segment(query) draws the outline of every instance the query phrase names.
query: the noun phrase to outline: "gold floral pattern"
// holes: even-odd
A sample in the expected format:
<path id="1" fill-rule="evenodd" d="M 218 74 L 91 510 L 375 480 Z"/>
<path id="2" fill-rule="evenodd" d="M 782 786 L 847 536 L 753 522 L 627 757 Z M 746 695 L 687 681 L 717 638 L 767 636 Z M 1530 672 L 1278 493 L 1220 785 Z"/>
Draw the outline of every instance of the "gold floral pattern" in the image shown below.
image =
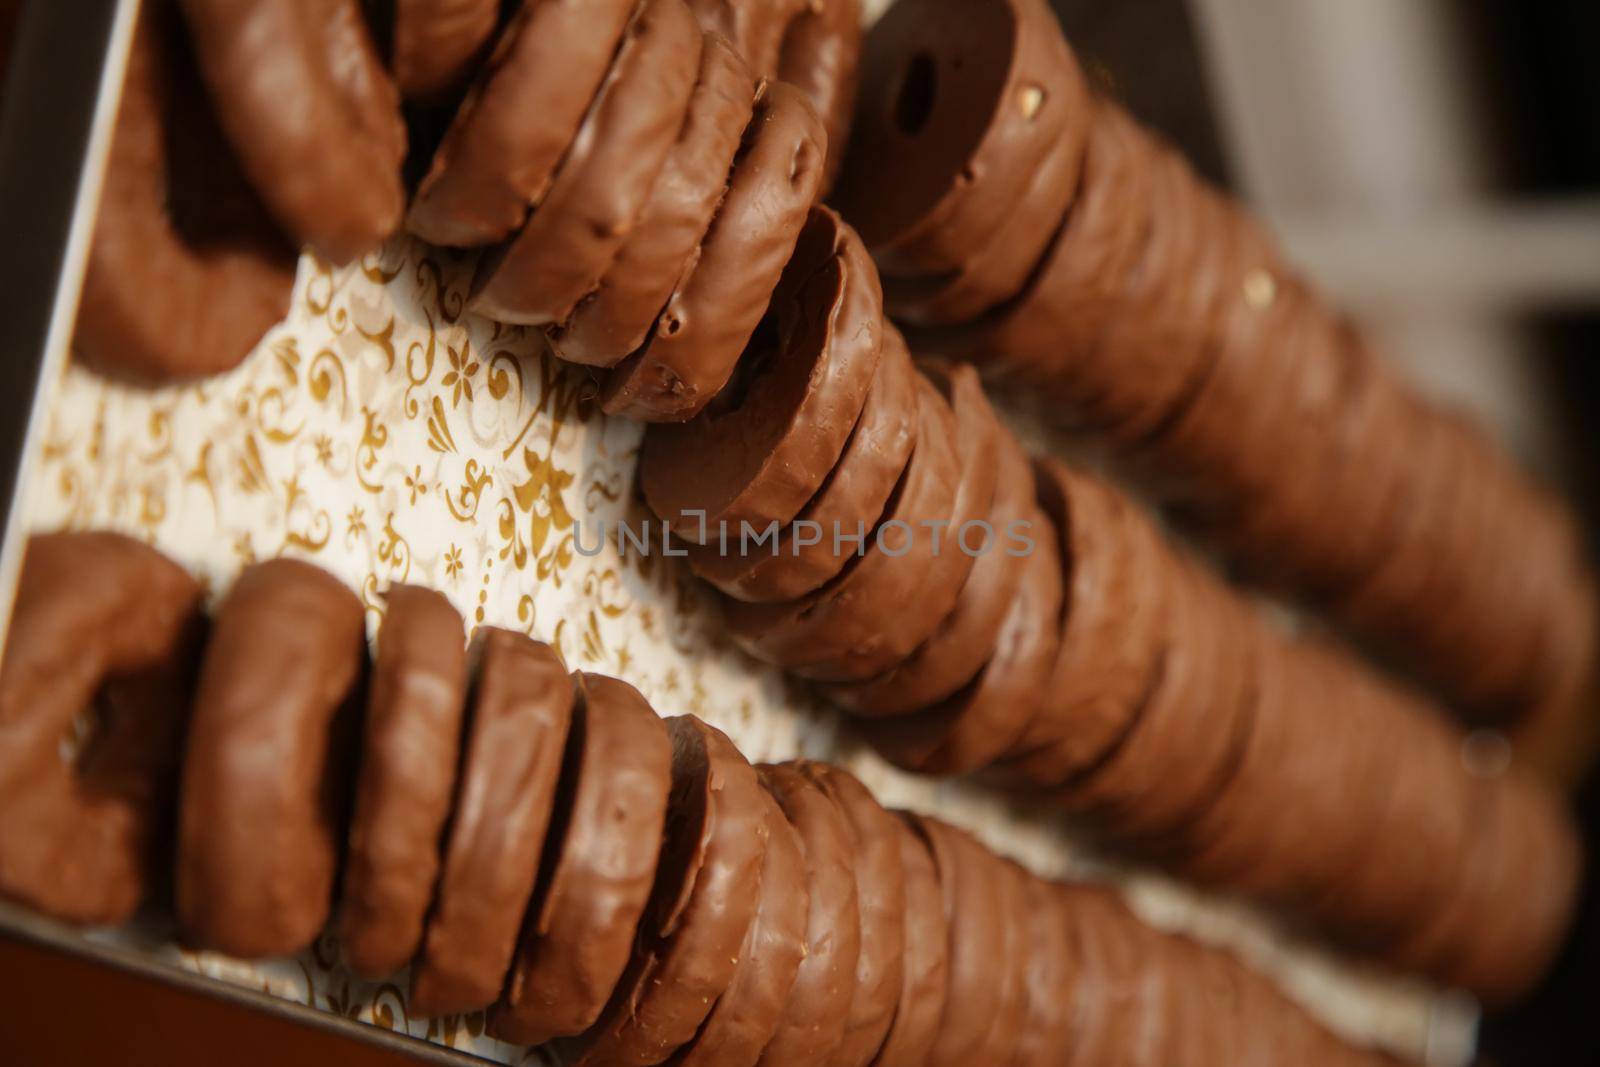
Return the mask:
<path id="1" fill-rule="evenodd" d="M 384 589 L 397 581 L 430 584 L 450 596 L 470 624 L 510 627 L 553 643 L 570 666 L 613 673 L 637 685 L 663 714 L 695 712 L 728 732 L 753 760 L 822 755 L 850 766 L 888 803 L 938 812 L 1046 873 L 1110 874 L 1047 815 L 1017 811 L 978 790 L 899 775 L 854 744 L 801 688 L 738 654 L 728 642 L 701 588 L 677 562 L 616 542 L 617 522 L 647 519 L 632 487 L 640 427 L 601 415 L 588 376 L 545 355 L 536 332 L 484 321 L 464 311 L 474 262 L 401 239 L 359 264 L 338 271 L 308 255 L 302 262 L 291 314 L 232 374 L 188 387 L 150 391 L 120 387 L 71 367 L 55 397 L 28 484 L 28 519 L 33 529 L 112 527 L 144 538 L 190 567 L 214 593 L 224 591 L 242 566 L 280 553 L 313 560 L 360 592 L 373 628 L 381 622 Z M 1440 1025 L 1459 1024 L 1426 992 L 1347 969 L 1312 950 L 1263 936 L 1261 921 L 1147 877 L 1134 885 L 1132 897 L 1159 921 L 1242 946 L 1348 1031 L 1381 1035 L 1400 1050 L 1420 1051 Z M 93 934 L 134 944 L 184 967 L 507 1063 L 539 1061 L 484 1034 L 482 1015 L 429 1021 L 408 1015 L 405 976 L 383 984 L 358 982 L 339 968 L 337 948 L 326 939 L 294 960 L 250 964 L 177 949 L 163 930 Z M 595 543 L 602 522 L 609 536 L 598 555 L 574 550 Z"/>

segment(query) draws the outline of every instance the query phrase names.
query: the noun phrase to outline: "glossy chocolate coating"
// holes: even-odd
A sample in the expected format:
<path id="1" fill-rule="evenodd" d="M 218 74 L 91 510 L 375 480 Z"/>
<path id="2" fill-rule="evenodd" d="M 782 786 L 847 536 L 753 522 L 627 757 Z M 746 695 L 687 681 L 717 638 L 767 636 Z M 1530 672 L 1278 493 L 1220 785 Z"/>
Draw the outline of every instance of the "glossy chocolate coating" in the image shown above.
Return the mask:
<path id="1" fill-rule="evenodd" d="M 334 263 L 346 263 L 369 251 L 399 227 L 404 204 L 400 173 L 407 139 L 395 87 L 379 60 L 357 0 L 330 0 L 316 4 L 294 3 L 239 4 L 221 0 L 179 0 L 219 119 L 250 180 L 284 229 Z"/>
<path id="2" fill-rule="evenodd" d="M 499 23 L 501 7 L 499 0 L 393 0 L 391 67 L 399 91 L 405 99 L 430 103 L 446 98 L 468 81 L 481 59 Z"/>
<path id="3" fill-rule="evenodd" d="M 101 375 L 156 385 L 218 374 L 235 367 L 288 310 L 296 257 L 293 249 L 277 231 L 240 169 L 209 107 L 171 6 L 154 0 L 140 14 L 128 64 L 73 337 L 73 357 Z"/>
<path id="4" fill-rule="evenodd" d="M 343 838 L 351 738 L 360 708 L 354 701 L 366 659 L 364 609 L 358 597 L 333 576 L 307 563 L 282 557 L 252 566 L 236 580 L 216 612 L 205 651 L 189 732 L 182 782 L 175 894 L 179 924 L 185 941 L 243 958 L 288 955 L 312 943 L 328 917 Z"/>
<path id="5" fill-rule="evenodd" d="M 462 619 L 442 594 L 419 586 L 394 586 L 384 595 L 385 612 L 372 667 L 359 771 L 342 887 L 338 931 L 345 962 L 356 973 L 376 980 L 403 968 L 418 948 L 440 865 L 439 843 L 454 797 L 468 682 L 468 662 Z"/>
<path id="6" fill-rule="evenodd" d="M 26 547 L 0 677 L 0 896 L 64 921 L 91 924 L 125 923 L 159 883 L 158 864 L 163 857 L 202 627 L 200 585 L 179 566 L 138 541 L 110 533 L 67 533 L 33 536 Z M 90 733 L 77 750 L 63 756 L 63 739 L 79 732 L 86 717 Z"/>
<path id="7" fill-rule="evenodd" d="M 409 1004 L 419 1012 L 432 1015 L 461 1013 L 489 1007 L 500 995 L 535 881 L 552 815 L 574 700 L 573 685 L 558 655 L 550 647 L 512 631 L 488 628 L 478 632 L 480 645 L 469 729 L 453 818 L 444 847 L 444 863 L 422 946 L 412 970 Z"/>

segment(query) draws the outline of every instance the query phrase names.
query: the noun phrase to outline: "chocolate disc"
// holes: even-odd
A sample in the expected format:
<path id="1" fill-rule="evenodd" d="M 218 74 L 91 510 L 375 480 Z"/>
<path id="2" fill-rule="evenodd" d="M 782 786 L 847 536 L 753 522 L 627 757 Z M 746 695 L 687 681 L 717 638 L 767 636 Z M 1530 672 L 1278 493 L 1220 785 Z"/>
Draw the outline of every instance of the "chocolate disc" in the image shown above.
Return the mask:
<path id="1" fill-rule="evenodd" d="M 0 674 L 0 895 L 69 923 L 120 924 L 130 919 L 156 883 L 168 827 L 203 623 L 201 587 L 182 568 L 139 541 L 109 533 L 35 535 L 27 542 Z M 66 754 L 62 748 L 85 716 L 93 723 L 87 743 Z"/>
<path id="2" fill-rule="evenodd" d="M 1007 918 L 1002 911 L 1002 892 L 997 873 L 980 844 L 967 833 L 929 817 L 912 816 L 912 825 L 922 834 L 931 851 L 940 880 L 944 913 L 949 929 L 949 983 L 938 1034 L 926 1062 L 935 1067 L 952 1067 L 980 1062 L 972 1057 L 984 1044 L 1002 1001 L 1002 983 L 998 977 L 1005 965 L 1003 950 Z"/>
<path id="3" fill-rule="evenodd" d="M 1061 900 L 1061 889 L 1024 871 L 1017 872 L 1026 885 L 1027 963 L 1024 978 L 1026 1013 L 1019 1029 L 1015 1051 L 1010 1061 L 1013 1067 L 1055 1067 L 1065 1061 L 1065 1050 L 1071 1048 L 1075 1018 L 1077 984 L 1082 980 L 1074 948 L 1071 926 Z M 1205 1067 L 1224 1067 L 1220 1062 Z"/>
<path id="4" fill-rule="evenodd" d="M 916 817 L 896 812 L 897 835 L 905 880 L 904 937 L 904 963 L 898 1003 L 888 1034 L 874 1061 L 875 1067 L 920 1067 L 928 1057 L 939 1033 L 949 977 L 949 937 L 943 909 L 942 892 L 933 857 L 923 836 L 906 821 Z"/>
<path id="5" fill-rule="evenodd" d="M 237 164 L 205 102 L 205 95 L 170 8 L 153 2 L 140 12 L 129 58 L 73 336 L 74 357 L 99 374 L 146 383 L 166 383 L 222 373 L 240 363 L 267 330 L 288 312 L 296 255 L 271 222 Z M 159 287 L 142 284 L 151 276 L 163 279 Z"/>
<path id="6" fill-rule="evenodd" d="M 637 5 L 635 0 L 530 0 L 518 8 L 498 39 L 483 75 L 463 101 L 409 209 L 406 222 L 412 233 L 434 244 L 458 247 L 488 245 L 509 237 L 523 225 L 531 206 L 540 202 L 609 69 L 626 26 Z"/>
<path id="7" fill-rule="evenodd" d="M 464 85 L 476 67 L 499 22 L 501 6 L 498 0 L 394 0 L 391 66 L 400 94 L 409 101 L 439 102 Z"/>
<path id="8" fill-rule="evenodd" d="M 992 657 L 973 682 L 949 698 L 920 712 L 862 721 L 858 725 L 873 746 L 889 761 L 918 773 L 949 775 L 967 773 L 987 766 L 1012 745 L 1039 712 L 1041 699 L 1056 659 L 1062 596 L 1061 567 L 1054 530 L 1042 513 L 1036 511 L 1028 537 L 1034 542 L 1016 597 L 1004 622 Z"/>
<path id="9" fill-rule="evenodd" d="M 683 277 L 643 346 L 607 374 L 601 394 L 605 412 L 645 421 L 686 421 L 699 413 L 726 384 L 765 311 L 818 191 L 827 137 L 814 110 L 797 89 L 774 82 L 764 90 L 735 160 L 727 191 L 689 272 Z"/>
<path id="10" fill-rule="evenodd" d="M 1150 1034 L 1146 1006 L 1156 992 L 1157 972 L 1149 964 L 1147 942 L 1139 923 L 1114 889 L 1072 887 L 1067 898 L 1068 914 L 1076 933 L 1084 973 L 1078 1010 L 1073 1045 L 1073 1062 L 1116 1064 L 1128 1067 L 1157 1067 L 1146 1059 Z"/>
<path id="11" fill-rule="evenodd" d="M 767 822 L 770 832 L 762 870 L 760 903 L 740 951 L 738 971 L 727 991 L 720 997 L 692 1044 L 684 1046 L 667 1062 L 671 1064 L 728 1067 L 753 1067 L 780 1025 L 807 948 L 809 894 L 800 837 L 771 796 L 767 796 Z"/>
<path id="12" fill-rule="evenodd" d="M 858 239 L 831 210 L 821 206 L 813 209 L 775 291 L 765 319 L 730 388 L 689 423 L 655 425 L 646 432 L 638 474 L 647 503 L 679 536 L 695 541 L 710 540 L 705 531 L 763 529 L 770 523 L 788 523 L 815 494 L 837 462 L 863 408 L 881 353 L 883 309 L 876 271 Z"/>
<path id="13" fill-rule="evenodd" d="M 905 949 L 907 900 L 899 821 L 881 807 L 862 783 L 842 768 L 806 761 L 797 764 L 840 808 L 851 831 L 861 930 L 855 989 L 843 1040 L 830 1061 L 838 1067 L 863 1067 L 872 1062 L 884 1042 L 896 1013 L 902 988 Z"/>
<path id="14" fill-rule="evenodd" d="M 874 529 L 911 456 L 916 441 L 919 379 L 898 331 L 885 322 L 884 347 L 862 411 L 838 461 L 815 495 L 770 546 L 750 543 L 764 531 L 730 531 L 726 546 L 719 535 L 704 545 L 686 544 L 690 567 L 701 577 L 734 599 L 766 603 L 795 599 L 816 590 L 838 574 L 852 558 L 849 552 L 835 551 L 832 535 L 835 530 L 845 532 Z"/>
<path id="15" fill-rule="evenodd" d="M 703 41 L 699 77 L 688 104 L 687 117 L 634 226 L 596 289 L 581 301 L 565 323 L 551 325 L 546 332 L 552 350 L 563 360 L 601 367 L 612 367 L 643 344 L 703 239 L 725 191 L 733 159 L 752 114 L 756 90 L 756 79 L 738 52 L 721 36 L 706 34 Z"/>
<path id="16" fill-rule="evenodd" d="M 997 901 L 1002 929 L 1000 959 L 989 979 L 997 986 L 998 1000 L 985 1038 L 970 1063 L 1010 1063 L 1017 1050 L 1021 1031 L 1028 1014 L 1027 971 L 1035 948 L 1030 943 L 1029 899 L 1026 881 L 1029 877 L 1020 867 L 985 850 L 981 854 L 983 862 L 990 867 L 997 889 Z"/>
<path id="17" fill-rule="evenodd" d="M 1067 581 L 1058 657 L 1038 713 L 1012 745 L 1005 761 L 1007 772 L 1035 785 L 1059 785 L 1098 761 L 1127 734 L 1158 679 L 1166 622 L 1159 609 L 1164 600 L 1158 580 L 1166 571 L 1160 564 L 1163 548 L 1154 529 L 1129 500 L 1108 485 L 1049 459 L 1036 462 L 1038 500 L 1061 535 L 1060 548 Z"/>
<path id="18" fill-rule="evenodd" d="M 844 1038 L 854 999 L 861 938 L 858 892 L 854 870 L 855 858 L 850 824 L 838 805 L 795 764 L 761 766 L 761 780 L 800 836 L 810 901 L 807 928 L 807 949 L 792 988 L 783 1019 L 758 1061 L 765 1067 L 801 1067 L 834 1062 L 833 1057 Z"/>
<path id="19" fill-rule="evenodd" d="M 784 35 L 798 14 L 807 7 L 806 0 L 686 0 L 704 27 L 727 38 L 749 64 L 759 78 L 770 78 L 776 74 Z"/>
<path id="20" fill-rule="evenodd" d="M 176 879 L 176 912 L 185 941 L 242 958 L 290 955 L 311 943 L 322 929 L 329 911 L 344 830 L 346 766 L 358 721 L 357 689 L 366 661 L 364 609 L 359 598 L 331 574 L 304 562 L 280 557 L 251 567 L 241 574 L 216 611 L 204 654 L 183 771 Z"/>
<path id="21" fill-rule="evenodd" d="M 965 0 L 917 0 L 895 4 L 873 28 L 865 44 L 858 130 L 838 200 L 888 274 L 916 276 L 959 270 L 976 249 L 985 248 L 1023 197 L 1031 177 L 1058 141 L 1072 143 L 1080 153 L 1090 125 L 1086 85 L 1049 6 L 1039 0 L 1013 0 L 975 5 Z M 1034 260 L 1043 251 L 1077 185 L 1069 174 L 1058 186 L 1040 192 L 1055 204 L 1046 221 L 1029 235 Z"/>
<path id="22" fill-rule="evenodd" d="M 1034 511 L 1031 466 L 1021 448 L 1010 435 L 1001 432 L 994 506 L 982 524 L 949 533 L 954 540 L 948 550 L 979 553 L 954 608 L 929 638 L 907 659 L 885 674 L 864 682 L 822 687 L 832 702 L 855 713 L 876 716 L 902 715 L 950 697 L 976 677 L 995 650 L 1004 621 L 1013 612 L 1028 557 L 1014 543 L 1015 523 L 1026 523 Z"/>
<path id="23" fill-rule="evenodd" d="M 804 677 L 829 681 L 859 680 L 881 673 L 909 655 L 952 609 L 975 562 L 955 541 L 961 528 L 987 514 L 993 502 L 1000 428 L 970 366 L 954 367 L 946 379 L 955 410 L 955 433 L 944 435 L 924 424 L 897 498 L 886 512 L 894 517 L 878 528 L 866 553 L 830 584 L 802 600 L 776 605 L 750 605 L 726 600 L 723 610 L 737 641 L 757 655 Z M 925 387 L 923 404 L 931 418 L 939 418 L 950 406 L 931 383 Z"/>
<path id="24" fill-rule="evenodd" d="M 808 0 L 785 30 L 776 77 L 799 88 L 809 98 L 826 129 L 828 150 L 820 192 L 826 195 L 838 174 L 849 139 L 851 122 L 856 105 L 863 32 L 861 0 Z"/>
<path id="25" fill-rule="evenodd" d="M 631 961 L 598 1023 L 581 1037 L 558 1043 L 564 1064 L 660 1063 L 693 1039 L 719 997 L 731 986 L 737 972 L 741 949 L 760 902 L 760 885 L 769 832 L 766 821 L 767 806 L 755 771 L 724 734 L 690 715 L 666 720 L 673 747 L 672 778 L 665 837 L 656 883 Z"/>
<path id="26" fill-rule="evenodd" d="M 683 124 L 700 65 L 701 31 L 682 0 L 645 0 L 626 30 L 612 67 L 546 192 L 516 236 L 480 259 L 467 307 L 506 324 L 545 324 L 565 321 L 582 298 L 596 288 L 635 225 Z"/>
<path id="27" fill-rule="evenodd" d="M 421 948 L 412 970 L 409 1009 L 422 1016 L 474 1012 L 493 1003 L 500 995 L 539 868 L 541 854 L 554 806 L 574 701 L 573 684 L 554 649 L 512 631 L 484 627 L 477 632 L 480 645 L 469 732 L 453 816 L 444 847 L 444 864 Z"/>
<path id="28" fill-rule="evenodd" d="M 284 229 L 336 264 L 348 263 L 374 247 L 399 227 L 404 203 L 400 172 L 407 142 L 397 92 L 376 53 L 357 0 L 339 0 L 315 5 L 274 3 L 241 5 L 224 0 L 180 0 L 203 75 L 222 126 L 252 183 Z"/>
<path id="29" fill-rule="evenodd" d="M 558 794 L 540 875 L 502 999 L 490 1014 L 489 1032 L 513 1044 L 541 1044 L 553 1037 L 576 1035 L 596 1021 L 626 967 L 655 876 L 670 784 L 671 748 L 665 727 L 641 695 L 625 682 L 596 675 L 576 674 L 577 695 Z"/>
<path id="30" fill-rule="evenodd" d="M 419 586 L 394 586 L 385 595 L 386 608 L 371 672 L 359 770 L 342 887 L 338 931 L 345 961 L 353 972 L 376 981 L 404 968 L 418 948 L 440 863 L 439 843 L 453 801 L 468 682 L 468 666 L 462 619 L 442 594 Z"/>

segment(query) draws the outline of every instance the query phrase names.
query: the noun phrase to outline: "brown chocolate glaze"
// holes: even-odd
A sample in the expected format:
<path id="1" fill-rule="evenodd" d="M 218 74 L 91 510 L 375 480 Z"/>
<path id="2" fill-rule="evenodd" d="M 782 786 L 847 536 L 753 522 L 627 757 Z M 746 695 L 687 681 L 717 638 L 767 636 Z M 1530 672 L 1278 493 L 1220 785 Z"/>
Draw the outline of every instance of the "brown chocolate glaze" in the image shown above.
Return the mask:
<path id="1" fill-rule="evenodd" d="M 609 69 L 627 23 L 636 6 L 634 0 L 530 0 L 519 8 L 501 33 L 482 75 L 459 109 L 409 209 L 405 223 L 413 233 L 434 244 L 463 247 L 491 244 L 511 236 L 524 224 L 531 206 L 540 202 Z"/>
<path id="2" fill-rule="evenodd" d="M 200 585 L 181 567 L 137 541 L 110 533 L 61 533 L 31 537 L 25 551 L 0 677 L 0 896 L 70 923 L 121 924 L 130 918 L 156 885 L 172 811 L 176 775 L 202 627 Z M 90 733 L 63 759 L 63 738 L 78 734 L 85 719 Z"/>
<path id="3" fill-rule="evenodd" d="M 981 526 L 949 531 L 946 551 L 972 551 L 978 556 L 955 604 L 934 633 L 906 659 L 886 673 L 860 683 L 824 686 L 823 690 L 835 704 L 861 715 L 894 716 L 925 708 L 955 694 L 975 678 L 994 653 L 1006 617 L 1012 614 L 1028 557 L 1012 537 L 1015 522 L 1027 522 L 1034 512 L 1032 471 L 1028 457 L 1009 434 L 1001 434 L 998 450 L 998 474 L 993 507 Z"/>
<path id="4" fill-rule="evenodd" d="M 929 846 L 920 831 L 913 828 L 914 815 L 895 813 L 896 833 L 904 875 L 905 901 L 903 916 L 904 948 L 901 988 L 891 1027 L 873 1062 L 876 1067 L 919 1067 L 927 1059 L 938 1036 L 949 979 L 949 937 L 938 873 Z"/>
<path id="5" fill-rule="evenodd" d="M 828 148 L 821 189 L 824 194 L 831 188 L 840 169 L 856 103 L 862 42 L 863 13 L 860 0 L 808 0 L 784 32 L 776 75 L 780 80 L 794 85 L 807 95 L 826 127 Z"/>
<path id="6" fill-rule="evenodd" d="M 466 84 L 479 63 L 499 23 L 501 5 L 499 0 L 393 0 L 391 69 L 400 94 L 407 100 L 428 103 L 442 101 Z"/>
<path id="7" fill-rule="evenodd" d="M 338 932 L 345 963 L 357 974 L 376 980 L 403 968 L 419 946 L 440 863 L 439 843 L 453 801 L 468 682 L 468 666 L 462 618 L 442 594 L 422 586 L 394 586 L 384 595 L 385 610 L 372 667 L 360 762 L 341 893 Z"/>
<path id="8" fill-rule="evenodd" d="M 1162 594 L 1157 534 L 1128 500 L 1105 485 L 1050 459 L 1035 463 L 1038 499 L 1060 534 L 1060 548 L 1067 579 L 1058 657 L 1038 716 L 1025 729 L 1006 758 L 1006 768 L 1040 785 L 1061 784 L 1099 760 L 1128 732 L 1159 677 L 1164 622 L 1158 609 Z"/>
<path id="9" fill-rule="evenodd" d="M 958 270 L 992 239 L 1028 187 L 1029 178 L 1060 139 L 1076 142 L 1081 155 L 1086 86 L 1043 0 L 1013 0 L 975 5 L 957 0 L 901 0 L 872 29 L 865 44 L 855 140 L 838 196 L 843 213 L 857 225 L 887 274 L 914 277 Z M 1058 203 L 1055 219 L 1072 195 L 1073 181 L 1046 192 Z M 1055 224 L 1026 235 L 1036 259 Z"/>
<path id="10" fill-rule="evenodd" d="M 710 540 L 724 525 L 737 535 L 745 522 L 755 529 L 789 522 L 815 494 L 838 461 L 862 411 L 882 350 L 882 298 L 874 266 L 858 239 L 829 208 L 814 207 L 775 291 L 764 320 L 729 389 L 691 422 L 653 425 L 645 435 L 638 475 L 647 503 L 680 536 L 693 541 Z"/>
<path id="11" fill-rule="evenodd" d="M 563 360 L 600 367 L 613 367 L 642 345 L 701 244 L 725 191 L 734 156 L 753 113 L 757 82 L 740 54 L 721 36 L 707 32 L 703 40 L 700 71 L 676 144 L 671 148 L 635 224 L 596 289 L 581 300 L 565 323 L 554 324 L 545 331 L 552 349 Z"/>
<path id="12" fill-rule="evenodd" d="M 238 4 L 220 0 L 180 0 L 203 75 L 222 125 L 252 183 L 284 229 L 334 263 L 346 263 L 371 250 L 399 226 L 404 204 L 400 173 L 407 141 L 396 89 L 375 51 L 357 0 L 334 0 L 319 4 Z"/>
<path id="13" fill-rule="evenodd" d="M 1062 608 L 1061 562 L 1053 528 L 1042 512 L 1034 512 L 1029 536 L 1033 543 L 1016 596 L 1005 617 L 991 657 L 973 681 L 949 697 L 914 713 L 862 720 L 858 726 L 879 753 L 898 766 L 921 773 L 948 775 L 972 772 L 986 767 L 1011 748 L 1039 711 L 1057 654 L 1058 638 L 1056 623 Z"/>
<path id="14" fill-rule="evenodd" d="M 217 374 L 236 366 L 288 309 L 295 268 L 295 253 L 276 229 L 237 164 L 210 109 L 170 2 L 153 1 L 141 9 L 128 64 L 73 337 L 74 357 L 99 374 L 155 385 Z"/>
<path id="15" fill-rule="evenodd" d="M 769 832 L 761 787 L 754 770 L 723 733 L 687 715 L 666 720 L 673 747 L 672 790 L 657 881 L 632 961 L 597 1024 L 582 1036 L 559 1046 L 568 1064 L 659 1063 L 693 1039 L 715 1003 L 734 981 L 741 949 L 760 902 L 760 881 Z"/>
<path id="16" fill-rule="evenodd" d="M 997 986 L 998 1001 L 984 1039 L 972 1062 L 1007 1064 L 1015 1053 L 1028 1012 L 1027 970 L 1033 947 L 1028 942 L 1030 932 L 1027 885 L 1029 876 L 1018 866 L 984 849 L 980 860 L 989 867 L 997 888 L 997 900 L 1002 926 L 999 960 L 989 979 Z"/>
<path id="17" fill-rule="evenodd" d="M 1003 948 L 1005 922 L 996 870 L 986 861 L 980 844 L 967 833 L 930 817 L 914 816 L 910 821 L 929 846 L 940 879 L 943 907 L 949 931 L 949 982 L 938 1036 L 926 1062 L 937 1067 L 974 1063 L 973 1054 L 983 1048 L 1002 998 L 1002 984 L 998 977 L 1004 963 Z"/>
<path id="18" fill-rule="evenodd" d="M 872 1062 L 885 1041 L 899 1003 L 903 980 L 906 928 L 906 878 L 902 856 L 902 829 L 897 819 L 882 808 L 858 779 L 840 767 L 804 760 L 796 766 L 834 801 L 845 817 L 852 839 L 861 933 L 854 994 L 843 1039 L 830 1061 L 838 1067 L 863 1067 Z"/>
<path id="19" fill-rule="evenodd" d="M 286 955 L 304 948 L 320 933 L 330 909 L 344 827 L 349 751 L 360 707 L 354 702 L 366 659 L 364 611 L 360 598 L 327 572 L 298 560 L 276 559 L 249 567 L 239 576 L 216 611 L 201 668 L 183 770 L 176 872 L 176 910 L 185 941 L 243 958 Z"/>
<path id="20" fill-rule="evenodd" d="M 409 1005 L 420 1014 L 454 1014 L 486 1008 L 499 997 L 533 889 L 552 812 L 574 702 L 573 685 L 556 651 L 513 631 L 486 628 L 479 631 L 478 667 L 471 699 L 472 713 L 454 812 L 445 844 L 443 867 L 421 948 L 412 969 Z"/>
<path id="21" fill-rule="evenodd" d="M 807 1067 L 818 1064 L 831 1064 L 844 1036 L 855 993 L 861 931 L 851 827 L 840 807 L 795 764 L 762 765 L 760 778 L 800 837 L 809 896 L 807 950 L 791 990 L 783 1018 L 758 1061 L 765 1067 Z"/>
<path id="22" fill-rule="evenodd" d="M 987 514 L 993 502 L 1000 428 L 970 367 L 958 367 L 946 379 L 954 409 L 954 429 L 943 433 L 925 423 L 897 496 L 865 555 L 848 565 L 837 579 L 810 596 L 784 605 L 753 605 L 725 600 L 723 610 L 737 640 L 755 654 L 804 677 L 827 681 L 859 680 L 881 673 L 909 655 L 953 608 L 976 560 L 951 544 L 952 532 Z M 951 406 L 933 383 L 923 385 L 924 415 L 940 421 Z M 938 531 L 923 524 L 942 521 Z"/>
<path id="23" fill-rule="evenodd" d="M 727 38 L 746 60 L 759 78 L 770 78 L 776 74 L 785 32 L 795 19 L 807 6 L 806 0 L 686 0 L 706 29 Z"/>
<path id="24" fill-rule="evenodd" d="M 726 992 L 719 998 L 693 1042 L 679 1049 L 669 1061 L 670 1065 L 706 1067 L 753 1067 L 780 1026 L 807 949 L 809 894 L 800 837 L 770 794 L 766 799 L 769 836 L 762 869 L 760 903 L 740 951 L 738 971 Z"/>
<path id="25" fill-rule="evenodd" d="M 596 288 L 635 225 L 682 127 L 700 66 L 701 31 L 682 0 L 645 0 L 628 26 L 610 70 L 558 168 L 552 182 L 517 235 L 481 258 L 467 306 L 500 322 L 535 325 L 564 322 L 581 299 Z"/>
<path id="26" fill-rule="evenodd" d="M 739 358 L 762 317 L 818 192 L 827 136 L 811 104 L 794 87 L 771 82 L 762 93 L 734 163 L 726 193 L 691 267 L 681 280 L 644 345 L 608 373 L 601 390 L 605 412 L 646 421 L 686 421 L 699 413 L 728 382 Z"/>
<path id="27" fill-rule="evenodd" d="M 832 530 L 874 529 L 908 463 L 916 440 L 918 417 L 918 375 L 898 331 L 885 322 L 884 346 L 862 411 L 840 457 L 818 491 L 795 518 L 809 526 L 790 525 L 781 530 L 775 544 L 761 547 L 750 542 L 763 531 L 753 529 L 745 542 L 743 529 L 730 529 L 726 548 L 717 536 L 704 546 L 687 544 L 689 564 L 694 572 L 734 599 L 756 602 L 775 602 L 799 598 L 823 586 L 848 564 L 850 553 L 833 551 Z"/>
<path id="28" fill-rule="evenodd" d="M 1014 1067 L 1054 1067 L 1066 1061 L 1075 1023 L 1076 993 L 1080 975 L 1067 910 L 1062 905 L 1060 888 L 1023 871 L 1018 874 L 1024 880 L 1027 958 L 1023 979 L 1026 1009 L 1010 1064 Z M 1219 1067 L 1228 1061 L 1196 1061 L 1194 1067 Z"/>
<path id="29" fill-rule="evenodd" d="M 671 747 L 665 727 L 641 695 L 627 683 L 598 675 L 576 674 L 577 695 L 556 808 L 536 889 L 502 999 L 490 1014 L 489 1031 L 515 1044 L 541 1044 L 554 1037 L 576 1035 L 595 1022 L 628 963 L 638 925 L 653 886 L 671 781 Z"/>

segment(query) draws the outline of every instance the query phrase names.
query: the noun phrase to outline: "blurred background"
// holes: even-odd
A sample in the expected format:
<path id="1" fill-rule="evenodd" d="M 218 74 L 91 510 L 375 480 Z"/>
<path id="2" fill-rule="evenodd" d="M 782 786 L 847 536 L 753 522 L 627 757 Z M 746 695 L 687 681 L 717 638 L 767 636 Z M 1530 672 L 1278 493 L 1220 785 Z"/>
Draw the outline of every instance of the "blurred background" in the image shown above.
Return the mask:
<path id="1" fill-rule="evenodd" d="M 1436 396 L 1459 403 L 1492 425 L 1523 461 L 1574 497 L 1596 530 L 1600 457 L 1600 2 L 1584 0 L 1054 0 L 1070 38 L 1095 76 L 1144 120 L 1180 144 L 1204 174 L 1255 204 L 1306 271 L 1377 334 L 1389 356 Z M 1485 1021 L 1482 1062 L 1517 1067 L 1600 1063 L 1600 1032 L 1592 1008 L 1600 982 L 1600 896 L 1591 877 L 1583 914 L 1561 966 L 1537 996 L 1514 1013 Z M 1592 776 L 1579 797 L 1592 857 L 1600 853 L 1600 785 Z"/>

